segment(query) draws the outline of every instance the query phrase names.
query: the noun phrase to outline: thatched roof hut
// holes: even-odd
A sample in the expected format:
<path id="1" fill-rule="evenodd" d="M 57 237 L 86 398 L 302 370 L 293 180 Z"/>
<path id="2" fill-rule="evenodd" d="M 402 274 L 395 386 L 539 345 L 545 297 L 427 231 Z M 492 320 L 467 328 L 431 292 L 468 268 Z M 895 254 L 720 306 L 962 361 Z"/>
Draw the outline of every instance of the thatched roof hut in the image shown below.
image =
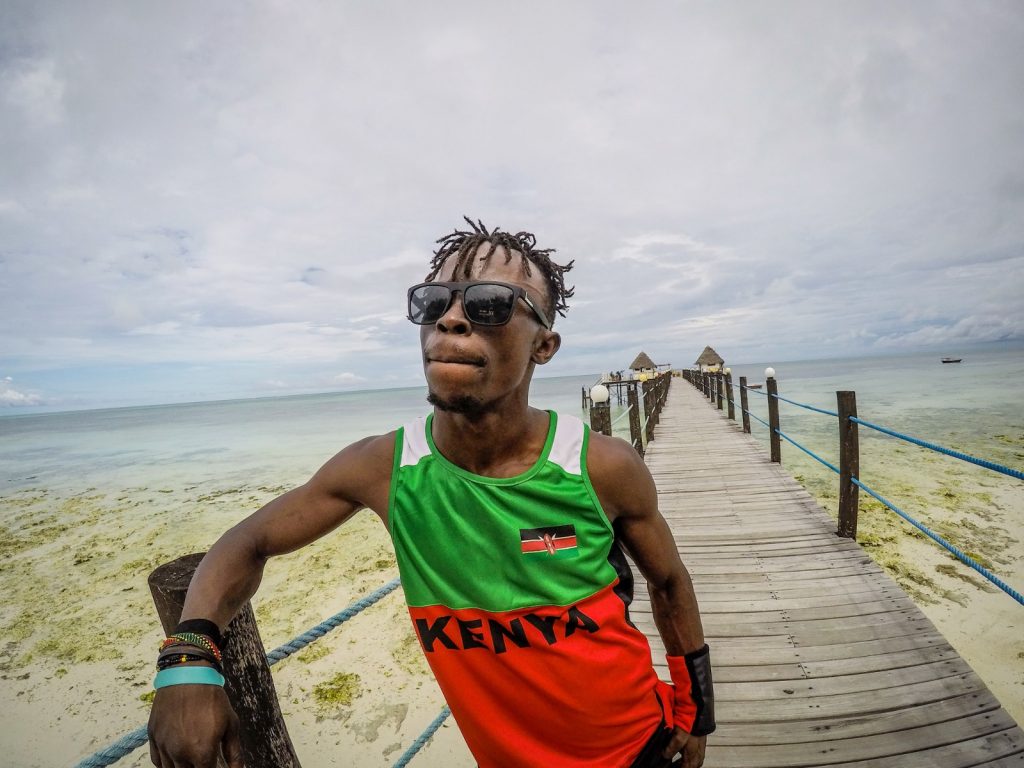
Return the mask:
<path id="1" fill-rule="evenodd" d="M 695 362 L 701 372 L 713 367 L 717 368 L 725 364 L 723 359 L 711 346 L 706 346 L 704 350 Z"/>
<path id="2" fill-rule="evenodd" d="M 629 368 L 634 371 L 646 369 L 654 370 L 657 366 L 656 365 L 645 352 L 641 351 L 635 359 L 630 365 Z"/>

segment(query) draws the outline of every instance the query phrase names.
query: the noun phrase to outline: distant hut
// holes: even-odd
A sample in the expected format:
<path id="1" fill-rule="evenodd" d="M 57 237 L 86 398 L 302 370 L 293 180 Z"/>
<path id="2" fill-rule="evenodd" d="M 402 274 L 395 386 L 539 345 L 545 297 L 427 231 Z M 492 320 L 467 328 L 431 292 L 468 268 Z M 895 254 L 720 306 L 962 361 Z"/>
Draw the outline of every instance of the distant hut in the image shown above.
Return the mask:
<path id="1" fill-rule="evenodd" d="M 724 364 L 723 358 L 710 346 L 706 346 L 704 350 L 695 362 L 695 364 L 700 372 L 708 372 L 715 373 L 719 372 Z"/>
<path id="2" fill-rule="evenodd" d="M 645 352 L 641 351 L 634 361 L 629 365 L 634 379 L 644 380 L 654 376 L 658 367 Z"/>

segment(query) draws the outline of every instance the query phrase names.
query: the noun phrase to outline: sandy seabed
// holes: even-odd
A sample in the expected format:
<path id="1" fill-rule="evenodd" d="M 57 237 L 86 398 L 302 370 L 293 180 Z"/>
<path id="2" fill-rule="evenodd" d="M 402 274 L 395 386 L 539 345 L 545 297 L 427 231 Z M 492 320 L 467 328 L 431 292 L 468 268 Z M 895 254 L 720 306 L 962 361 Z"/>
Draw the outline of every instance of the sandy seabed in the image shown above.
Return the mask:
<path id="1" fill-rule="evenodd" d="M 156 566 L 189 552 L 203 551 L 228 527 L 284 490 L 288 485 L 204 486 L 90 489 L 75 493 L 42 488 L 8 493 L 0 501 L 0 584 L 5 598 L 0 611 L 0 710 L 8 714 L 0 727 L 0 755 L 10 768 L 69 766 L 146 723 L 156 648 L 162 636 L 145 579 Z M 442 708 L 444 702 L 418 649 L 399 590 L 303 651 L 273 666 L 275 684 L 293 741 L 304 768 L 341 765 L 390 767 Z M 867 551 L 907 590 L 1019 723 L 1024 721 L 1024 609 L 873 501 L 862 502 L 859 539 Z M 875 454 L 880 487 L 1017 588 L 1024 586 L 1024 493 L 1019 482 L 896 450 Z M 333 534 L 303 550 L 271 561 L 253 604 L 264 642 L 269 649 L 289 640 L 397 576 L 392 547 L 378 518 L 365 511 Z M 413 764 L 427 768 L 474 764 L 451 718 Z M 795 461 L 790 470 L 834 513 L 835 489 Z M 149 766 L 147 746 L 118 761 L 117 766 Z"/>

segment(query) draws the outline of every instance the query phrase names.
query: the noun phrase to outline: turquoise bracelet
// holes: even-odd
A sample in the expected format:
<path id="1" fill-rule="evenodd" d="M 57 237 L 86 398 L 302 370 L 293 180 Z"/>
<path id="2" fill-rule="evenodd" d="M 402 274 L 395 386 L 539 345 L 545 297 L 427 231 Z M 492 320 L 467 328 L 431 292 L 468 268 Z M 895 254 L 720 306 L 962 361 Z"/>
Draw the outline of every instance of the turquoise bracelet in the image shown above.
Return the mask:
<path id="1" fill-rule="evenodd" d="M 225 680 L 223 676 L 210 666 L 178 666 L 159 671 L 156 675 L 154 681 L 154 690 L 169 686 L 188 684 L 196 684 L 224 686 Z"/>

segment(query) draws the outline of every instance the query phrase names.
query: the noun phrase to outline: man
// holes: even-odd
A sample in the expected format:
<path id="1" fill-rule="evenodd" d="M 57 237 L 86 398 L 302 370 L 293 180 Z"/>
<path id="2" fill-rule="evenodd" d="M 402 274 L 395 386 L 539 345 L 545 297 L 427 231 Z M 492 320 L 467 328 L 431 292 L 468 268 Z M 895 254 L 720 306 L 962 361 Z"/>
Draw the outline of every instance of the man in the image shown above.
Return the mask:
<path id="1" fill-rule="evenodd" d="M 558 266 L 528 232 L 513 235 L 467 220 L 472 228 L 442 238 L 425 282 L 408 290 L 409 319 L 421 326 L 421 346 L 432 414 L 393 432 L 355 442 L 335 456 L 304 485 L 277 498 L 223 535 L 204 558 L 190 585 L 179 628 L 162 653 L 149 729 L 152 762 L 161 768 L 213 766 L 221 749 L 230 768 L 242 766 L 235 718 L 219 681 L 219 632 L 257 589 L 267 558 L 295 550 L 328 533 L 364 507 L 374 510 L 391 532 L 413 626 L 467 743 L 482 768 L 663 766 L 677 753 L 688 768 L 702 765 L 706 734 L 714 729 L 710 668 L 695 596 L 667 524 L 658 512 L 656 489 L 644 463 L 626 442 L 592 433 L 578 420 L 531 408 L 527 399 L 534 368 L 548 362 L 560 348 L 552 319 L 567 310 L 564 274 L 573 265 Z M 621 548 L 626 548 L 648 581 L 654 618 L 665 646 L 675 688 L 656 680 L 646 639 L 628 620 L 633 581 Z"/>

